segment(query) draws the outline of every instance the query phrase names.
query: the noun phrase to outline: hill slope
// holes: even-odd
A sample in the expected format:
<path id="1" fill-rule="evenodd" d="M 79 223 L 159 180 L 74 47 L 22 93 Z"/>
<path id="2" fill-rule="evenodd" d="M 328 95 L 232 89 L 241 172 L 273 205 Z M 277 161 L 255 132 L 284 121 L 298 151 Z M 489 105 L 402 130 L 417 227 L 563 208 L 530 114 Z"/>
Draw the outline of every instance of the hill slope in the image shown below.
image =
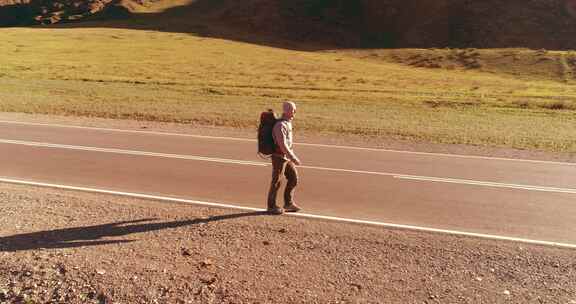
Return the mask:
<path id="1" fill-rule="evenodd" d="M 105 19 L 132 16 L 137 18 L 145 14 L 148 22 L 173 22 L 174 13 L 185 22 L 196 22 L 209 16 L 210 21 L 252 34 L 295 41 L 312 41 L 342 47 L 475 47 L 482 48 L 521 47 L 553 49 L 576 49 L 576 18 L 570 14 L 571 1 L 563 0 L 486 0 L 482 1 L 464 0 L 250 0 L 243 1 L 227 0 L 65 0 L 52 1 L 42 0 L 0 0 L 0 26 L 59 23 L 100 17 Z"/>

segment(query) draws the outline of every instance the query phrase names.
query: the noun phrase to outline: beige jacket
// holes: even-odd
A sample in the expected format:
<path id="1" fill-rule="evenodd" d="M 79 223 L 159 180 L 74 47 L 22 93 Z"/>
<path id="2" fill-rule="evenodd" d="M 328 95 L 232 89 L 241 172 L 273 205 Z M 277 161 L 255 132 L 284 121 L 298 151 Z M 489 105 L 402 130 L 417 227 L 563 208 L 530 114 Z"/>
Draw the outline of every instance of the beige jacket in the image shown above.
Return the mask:
<path id="1" fill-rule="evenodd" d="M 276 123 L 273 129 L 273 135 L 274 141 L 278 148 L 278 152 L 274 154 L 281 156 L 285 159 L 294 161 L 294 160 L 298 159 L 293 150 L 293 139 L 292 122 L 284 119 L 282 119 Z"/>

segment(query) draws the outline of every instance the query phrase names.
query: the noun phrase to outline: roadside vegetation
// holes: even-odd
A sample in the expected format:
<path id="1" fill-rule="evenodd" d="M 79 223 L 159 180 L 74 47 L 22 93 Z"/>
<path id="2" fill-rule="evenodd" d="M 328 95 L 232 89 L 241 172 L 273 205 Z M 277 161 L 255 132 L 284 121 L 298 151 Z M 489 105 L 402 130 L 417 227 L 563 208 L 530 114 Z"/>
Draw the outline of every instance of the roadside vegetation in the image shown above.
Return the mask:
<path id="1" fill-rule="evenodd" d="M 197 35 L 146 30 L 101 28 L 94 22 L 94 27 L 28 28 L 0 29 L 0 111 L 160 121 L 245 128 L 255 128 L 259 112 L 271 107 L 279 110 L 280 102 L 287 99 L 296 100 L 300 106 L 296 128 L 310 132 L 412 140 L 439 143 L 466 144 L 563 152 L 576 151 L 573 128 L 576 122 L 576 56 L 574 52 L 521 49 L 452 49 L 342 50 L 299 51 L 205 37 Z"/>

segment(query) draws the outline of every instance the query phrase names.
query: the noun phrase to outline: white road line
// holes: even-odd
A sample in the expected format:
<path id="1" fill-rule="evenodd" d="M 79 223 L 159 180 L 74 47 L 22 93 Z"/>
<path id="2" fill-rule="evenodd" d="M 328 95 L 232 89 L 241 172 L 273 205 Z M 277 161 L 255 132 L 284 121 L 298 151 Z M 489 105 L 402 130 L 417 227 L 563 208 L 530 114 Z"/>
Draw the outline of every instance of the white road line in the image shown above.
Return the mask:
<path id="1" fill-rule="evenodd" d="M 349 169 L 331 168 L 324 167 L 310 166 L 303 165 L 297 167 L 299 168 L 317 170 L 329 171 L 338 172 L 350 173 L 361 174 L 371 175 L 390 176 L 397 176 L 402 174 L 393 173 L 381 172 L 372 171 L 354 170 Z"/>
<path id="2" fill-rule="evenodd" d="M 326 171 L 349 173 L 371 175 L 387 176 L 399 179 L 460 184 L 488 187 L 517 189 L 529 191 L 552 192 L 561 193 L 576 194 L 576 189 L 568 188 L 551 187 L 515 184 L 493 182 L 470 180 L 437 177 L 408 175 L 388 172 L 367 171 L 346 169 L 321 167 L 313 166 L 300 166 L 300 168 L 306 169 Z M 264 167 L 271 165 L 268 163 L 247 161 L 228 159 L 212 158 L 189 155 L 168 154 L 142 151 L 114 149 L 83 146 L 77 146 L 56 144 L 35 142 L 20 141 L 0 139 L 0 144 L 10 144 L 49 148 L 62 149 L 121 154 L 130 155 L 155 157 L 202 161 L 224 163 L 229 164 L 246 165 Z"/>
<path id="3" fill-rule="evenodd" d="M 563 243 L 504 236 L 476 233 L 408 225 L 345 218 L 301 213 L 286 214 L 292 217 L 326 220 L 340 222 L 359 224 L 389 228 L 436 233 L 485 239 L 515 242 L 538 245 L 576 249 L 576 244 Z M 144 199 L 183 203 L 200 206 L 239 210 L 250 211 L 264 211 L 264 209 L 217 203 L 211 202 L 199 201 L 138 193 L 122 192 L 95 188 L 71 186 L 38 182 L 20 180 L 5 178 L 0 178 L 0 182 L 23 185 L 45 187 L 68 190 L 114 195 Z"/>
<path id="4" fill-rule="evenodd" d="M 332 145 L 309 143 L 296 143 L 295 146 L 304 146 L 352 150 L 363 151 L 381 152 L 403 154 L 418 155 L 438 157 L 458 158 L 469 159 L 489 160 L 504 161 L 559 165 L 576 166 L 576 163 L 523 159 L 505 158 L 481 156 L 438 153 L 423 152 L 383 149 L 358 147 L 338 145 Z M 0 120 L 0 123 L 52 127 L 63 128 L 80 129 L 102 131 L 124 133 L 147 134 L 154 135 L 187 137 L 192 138 L 211 139 L 237 141 L 250 142 L 256 142 L 256 139 L 210 136 L 188 134 L 164 132 L 150 131 L 133 130 L 105 128 L 57 124 L 37 123 L 28 122 L 8 121 Z"/>
<path id="5" fill-rule="evenodd" d="M 576 194 L 576 189 L 572 188 L 563 188 L 549 187 L 526 185 L 501 183 L 480 181 L 459 179 L 444 178 L 432 177 L 420 176 L 402 175 L 398 175 L 393 178 L 401 179 L 434 182 L 448 183 L 490 187 L 518 189 L 522 190 L 535 191 L 548 192 L 563 193 Z"/>
<path id="6" fill-rule="evenodd" d="M 267 163 L 247 161 L 227 159 L 214 158 L 186 155 L 168 154 L 151 152 L 130 150 L 113 149 L 82 146 L 78 146 L 55 144 L 35 142 L 31 142 L 0 139 L 0 143 L 39 147 L 63 149 L 110 153 L 132 155 L 168 158 L 202 161 L 223 163 L 256 166 L 268 166 Z"/>
<path id="7" fill-rule="evenodd" d="M 385 176 L 390 176 L 397 179 L 414 180 L 420 181 L 435 182 L 458 184 L 463 184 L 477 186 L 500 188 L 504 188 L 517 189 L 531 191 L 550 192 L 561 193 L 576 194 L 576 189 L 572 188 L 567 188 L 551 187 L 516 184 L 492 182 L 471 180 L 422 176 L 408 175 L 386 172 L 365 171 L 331 168 L 308 166 L 300 166 L 301 168 L 305 168 L 319 170 L 339 172 Z"/>
<path id="8" fill-rule="evenodd" d="M 252 142 L 256 142 L 256 139 L 241 138 L 227 137 L 209 136 L 188 134 L 153 131 L 134 130 L 107 128 L 91 127 L 71 125 L 56 124 L 36 123 L 29 122 L 7 121 L 0 120 L 0 123 L 10 124 L 25 125 L 39 126 L 60 128 L 64 128 L 90 130 L 111 132 L 124 133 L 142 134 L 157 135 L 167 136 L 188 137 L 193 138 L 216 139 L 238 141 Z"/>

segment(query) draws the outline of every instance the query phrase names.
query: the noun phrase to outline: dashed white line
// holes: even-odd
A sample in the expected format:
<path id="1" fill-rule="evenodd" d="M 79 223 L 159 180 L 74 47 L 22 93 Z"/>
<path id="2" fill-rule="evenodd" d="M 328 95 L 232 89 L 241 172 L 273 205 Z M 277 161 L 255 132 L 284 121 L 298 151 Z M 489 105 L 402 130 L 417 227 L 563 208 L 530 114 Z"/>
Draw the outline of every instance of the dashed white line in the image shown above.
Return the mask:
<path id="1" fill-rule="evenodd" d="M 537 245 L 576 249 L 576 244 L 565 243 L 504 236 L 477 233 L 417 226 L 381 222 L 319 215 L 313 214 L 295 213 L 286 215 L 299 218 L 318 219 L 339 222 L 359 224 L 388 228 L 399 229 L 432 233 L 436 233 L 485 239 L 516 242 Z M 249 211 L 263 211 L 265 209 L 240 206 L 235 205 L 176 198 L 138 193 L 124 192 L 86 187 L 82 187 L 54 184 L 39 182 L 20 180 L 5 178 L 0 178 L 0 182 L 23 185 L 45 187 L 60 189 L 114 195 L 144 199 L 171 202 L 183 203 L 200 206 Z"/>
<path id="2" fill-rule="evenodd" d="M 28 122 L 10 121 L 6 121 L 0 120 L 0 123 L 8 124 L 23 125 L 39 126 L 57 128 L 64 128 L 73 129 L 88 130 L 101 131 L 121 133 L 144 134 L 154 135 L 169 136 L 186 137 L 195 138 L 212 139 L 229 140 L 236 141 L 255 142 L 255 139 L 242 138 L 226 137 L 211 136 L 190 134 L 176 133 L 153 131 L 136 130 L 120 129 L 108 128 L 92 127 L 72 125 L 57 124 L 37 123 Z"/>
<path id="3" fill-rule="evenodd" d="M 21 141 L 0 139 L 0 143 L 39 147 L 65 149 L 85 151 L 131 155 L 144 156 L 167 158 L 191 160 L 213 162 L 244 165 L 257 166 L 268 166 L 267 163 L 247 161 L 227 159 L 203 157 L 201 156 L 183 155 L 159 153 L 142 151 L 117 149 L 80 146 L 67 145 L 46 143 Z"/>
<path id="4" fill-rule="evenodd" d="M 459 179 L 445 178 L 431 177 L 421 176 L 401 175 L 397 175 L 393 178 L 401 179 L 422 181 L 429 182 L 435 182 L 448 183 L 459 184 L 488 187 L 505 188 L 524 190 L 532 191 L 549 192 L 576 194 L 576 189 L 570 188 L 565 188 L 547 187 L 527 185 L 501 183 L 481 181 Z"/>
<path id="5" fill-rule="evenodd" d="M 576 194 L 576 189 L 568 188 L 527 185 L 494 182 L 470 180 L 438 177 L 407 175 L 398 173 L 369 171 L 334 168 L 311 166 L 299 166 L 304 169 L 360 174 L 371 175 L 388 176 L 398 179 L 459 184 L 487 187 L 516 189 L 528 191 L 553 192 L 560 193 Z M 129 155 L 155 157 L 179 159 L 199 161 L 215 162 L 228 164 L 245 165 L 263 167 L 270 166 L 270 163 L 248 161 L 229 159 L 213 158 L 198 156 L 159 153 L 143 151 L 127 150 L 95 147 L 67 145 L 36 142 L 21 141 L 0 139 L 0 144 L 10 144 L 49 148 L 63 149 L 96 152 L 122 154 Z"/>
<path id="6" fill-rule="evenodd" d="M 360 147 L 337 145 L 333 145 L 310 143 L 294 143 L 298 146 L 303 146 L 329 148 L 353 150 L 391 153 L 417 155 L 439 157 L 473 159 L 518 162 L 544 164 L 559 165 L 576 166 L 576 163 L 568 162 L 561 162 L 537 160 L 525 159 L 503 158 L 495 157 L 438 153 L 423 152 L 399 150 Z M 92 127 L 71 125 L 41 123 L 10 121 L 0 120 L 0 123 L 9 124 L 40 126 L 61 128 L 80 129 L 113 132 L 124 133 L 145 134 L 167 136 L 176 136 L 194 138 L 237 141 L 250 142 L 255 142 L 255 139 L 216 136 L 212 136 L 188 134 L 164 132 L 152 131 L 134 130 L 107 128 Z"/>

